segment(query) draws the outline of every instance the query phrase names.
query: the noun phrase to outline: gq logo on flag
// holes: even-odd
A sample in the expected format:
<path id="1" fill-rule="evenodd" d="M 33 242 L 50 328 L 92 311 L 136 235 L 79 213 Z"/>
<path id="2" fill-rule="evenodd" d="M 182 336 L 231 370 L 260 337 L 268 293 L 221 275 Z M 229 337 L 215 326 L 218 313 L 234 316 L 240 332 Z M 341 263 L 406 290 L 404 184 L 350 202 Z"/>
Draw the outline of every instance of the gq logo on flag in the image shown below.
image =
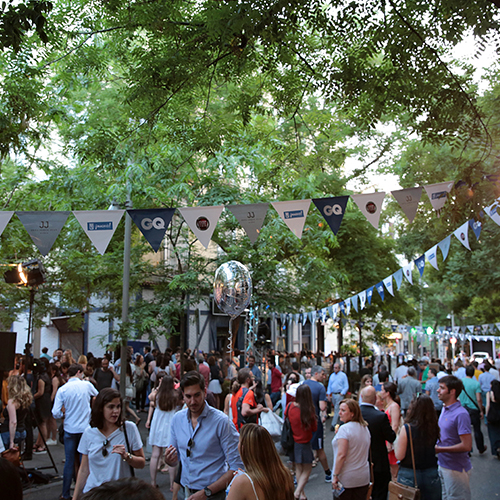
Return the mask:
<path id="1" fill-rule="evenodd" d="M 343 211 L 341 206 L 338 204 L 332 205 L 334 206 L 325 205 L 323 211 L 326 216 L 337 215 L 342 215 Z"/>
<path id="2" fill-rule="evenodd" d="M 113 228 L 113 224 L 110 220 L 109 222 L 88 222 L 87 225 L 87 229 L 88 231 L 107 230 L 112 230 Z"/>
<path id="3" fill-rule="evenodd" d="M 153 228 L 157 230 L 165 229 L 165 221 L 160 217 L 156 217 L 153 219 L 149 218 L 145 218 L 141 220 L 141 227 L 145 230 L 150 230 Z"/>
<path id="4" fill-rule="evenodd" d="M 304 217 L 304 211 L 302 210 L 294 210 L 292 211 L 285 211 L 284 214 L 284 218 L 287 219 L 301 218 Z"/>

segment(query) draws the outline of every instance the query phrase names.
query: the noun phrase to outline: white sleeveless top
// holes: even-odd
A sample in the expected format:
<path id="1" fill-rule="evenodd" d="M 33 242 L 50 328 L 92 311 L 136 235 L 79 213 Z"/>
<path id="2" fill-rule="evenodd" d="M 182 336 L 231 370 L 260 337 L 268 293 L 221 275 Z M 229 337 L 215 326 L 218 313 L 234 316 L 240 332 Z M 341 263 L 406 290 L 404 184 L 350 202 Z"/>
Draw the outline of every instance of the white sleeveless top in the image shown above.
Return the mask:
<path id="1" fill-rule="evenodd" d="M 255 497 L 256 500 L 259 500 L 258 495 L 257 495 L 253 480 L 251 478 L 246 472 L 240 469 L 234 474 L 233 478 L 226 491 L 226 497 L 228 494 L 233 482 L 238 476 L 243 475 L 244 475 L 249 479 L 252 486 Z"/>

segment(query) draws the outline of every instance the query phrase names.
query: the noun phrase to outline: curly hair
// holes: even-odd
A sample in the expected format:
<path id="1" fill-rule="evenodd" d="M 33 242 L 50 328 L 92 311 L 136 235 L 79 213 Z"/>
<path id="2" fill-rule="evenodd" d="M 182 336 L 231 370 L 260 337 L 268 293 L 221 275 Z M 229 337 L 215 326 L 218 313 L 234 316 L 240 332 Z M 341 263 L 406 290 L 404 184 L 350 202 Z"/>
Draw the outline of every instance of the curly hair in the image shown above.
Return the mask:
<path id="1" fill-rule="evenodd" d="M 33 396 L 31 391 L 25 380 L 23 376 L 17 375 L 10 375 L 7 380 L 9 398 L 19 403 L 21 408 L 25 409 L 29 408 L 33 400 Z"/>

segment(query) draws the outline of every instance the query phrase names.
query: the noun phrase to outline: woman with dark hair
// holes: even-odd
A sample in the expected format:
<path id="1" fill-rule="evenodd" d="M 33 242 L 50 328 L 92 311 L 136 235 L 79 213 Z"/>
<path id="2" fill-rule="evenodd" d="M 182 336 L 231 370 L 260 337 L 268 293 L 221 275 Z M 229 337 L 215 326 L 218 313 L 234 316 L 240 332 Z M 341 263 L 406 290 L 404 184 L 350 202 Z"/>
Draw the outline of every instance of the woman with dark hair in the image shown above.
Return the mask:
<path id="1" fill-rule="evenodd" d="M 496 456 L 500 461 L 500 382 L 494 379 L 491 383 L 491 390 L 486 395 L 486 411 L 485 415 L 486 417 L 491 449 L 491 453 Z"/>
<path id="2" fill-rule="evenodd" d="M 295 498 L 305 500 L 306 498 L 304 491 L 312 469 L 313 453 L 311 442 L 312 436 L 317 428 L 317 419 L 311 391 L 308 385 L 303 384 L 297 388 L 295 401 L 288 404 L 285 410 L 285 417 L 289 419 L 295 444 L 292 456 L 290 457 L 291 461 L 295 463 L 297 485 L 294 494 Z"/>
<path id="3" fill-rule="evenodd" d="M 51 414 L 52 400 L 51 402 L 52 386 L 51 378 L 48 373 L 49 363 L 46 358 L 33 360 L 33 372 L 35 376 L 35 386 L 37 390 L 33 396 L 35 401 L 36 415 L 40 432 L 37 439 L 32 453 L 39 454 L 46 453 L 46 449 L 42 437 L 47 441 L 49 437 L 47 425 Z"/>
<path id="4" fill-rule="evenodd" d="M 257 381 L 253 390 L 255 398 L 257 405 L 261 404 L 265 408 L 269 408 L 272 412 L 273 407 L 270 395 L 264 392 L 264 388 L 261 380 Z"/>
<path id="5" fill-rule="evenodd" d="M 84 493 L 97 486 L 109 481 L 131 476 L 131 468 L 144 468 L 145 460 L 141 437 L 135 424 L 124 420 L 123 402 L 119 392 L 110 388 L 105 388 L 99 393 L 94 402 L 91 415 L 90 426 L 83 434 L 78 449 L 82 457 L 74 492 L 73 500 L 77 500 Z"/>
<path id="6" fill-rule="evenodd" d="M 130 404 L 135 397 L 136 393 L 135 388 L 133 384 L 133 375 L 131 366 L 129 362 L 126 363 L 126 376 L 125 399 L 125 409 L 126 413 L 131 414 L 135 419 L 136 426 L 141 420 L 136 413 L 130 406 Z"/>
<path id="7" fill-rule="evenodd" d="M 256 424 L 246 424 L 241 428 L 238 449 L 245 468 L 246 472 L 240 471 L 235 475 L 228 489 L 227 500 L 290 500 L 294 498 L 292 477 L 289 471 L 285 466 L 277 452 L 271 436 L 265 428 Z"/>
<path id="8" fill-rule="evenodd" d="M 165 375 L 160 380 L 160 384 L 157 391 L 153 391 L 150 395 L 150 408 L 148 418 L 146 424 L 146 428 L 150 428 L 149 443 L 152 447 L 152 452 L 150 464 L 150 470 L 151 484 L 155 487 L 159 460 L 162 453 L 162 449 L 167 447 L 170 443 L 170 426 L 171 420 L 176 411 L 178 395 L 174 388 L 174 381 L 172 377 Z M 173 486 L 174 474 L 172 468 L 169 468 L 171 491 Z"/>
<path id="9" fill-rule="evenodd" d="M 353 500 L 366 500 L 370 479 L 370 471 L 368 459 L 371 439 L 367 424 L 362 416 L 359 404 L 354 399 L 344 399 L 339 406 L 339 418 L 344 424 L 338 428 L 332 443 L 334 458 L 334 464 L 332 468 L 332 489 L 339 490 L 339 482 L 346 489 L 339 498 Z"/>
<path id="10" fill-rule="evenodd" d="M 208 386 L 208 390 L 212 392 L 215 398 L 216 402 L 216 408 L 220 410 L 220 395 L 222 392 L 222 388 L 221 384 L 223 381 L 223 376 L 214 356 L 210 356 L 207 361 L 209 366 L 210 372 L 210 381 Z"/>
<path id="11" fill-rule="evenodd" d="M 380 396 L 384 403 L 385 407 L 385 412 L 387 415 L 392 428 L 397 435 L 400 426 L 401 416 L 400 398 L 397 395 L 397 386 L 392 382 L 386 382 L 382 384 Z M 398 469 L 398 463 L 391 443 L 385 442 L 388 450 L 388 455 L 391 471 L 392 480 L 395 481 L 397 477 Z"/>
<path id="12" fill-rule="evenodd" d="M 421 498 L 427 500 L 441 500 L 442 496 L 440 479 L 438 473 L 438 464 L 435 452 L 435 447 L 440 434 L 437 416 L 432 399 L 426 395 L 420 395 L 413 398 L 407 413 L 404 425 L 399 432 L 395 446 L 395 456 L 400 461 L 397 481 L 404 485 L 415 486 L 413 466 L 415 466 L 418 487 L 421 492 Z M 410 432 L 413 445 L 415 463 L 413 464 L 410 441 L 409 442 Z"/>
<path id="13" fill-rule="evenodd" d="M 145 411 L 145 404 L 147 395 L 147 391 L 149 379 L 146 369 L 146 364 L 142 355 L 138 354 L 135 360 L 133 377 L 136 390 L 135 405 L 137 412 L 141 412 Z"/>

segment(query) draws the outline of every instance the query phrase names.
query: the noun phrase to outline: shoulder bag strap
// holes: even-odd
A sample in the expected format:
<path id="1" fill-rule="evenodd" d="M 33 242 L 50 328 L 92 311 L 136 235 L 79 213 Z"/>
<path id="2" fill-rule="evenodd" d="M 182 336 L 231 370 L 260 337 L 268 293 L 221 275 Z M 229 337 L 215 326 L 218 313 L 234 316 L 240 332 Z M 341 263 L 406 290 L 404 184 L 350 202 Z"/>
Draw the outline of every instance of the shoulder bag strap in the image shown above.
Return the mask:
<path id="1" fill-rule="evenodd" d="M 407 423 L 408 427 L 411 453 L 414 476 L 415 488 L 418 488 L 417 480 L 415 463 L 414 454 L 413 443 L 411 429 L 411 425 Z"/>
<path id="2" fill-rule="evenodd" d="M 475 406 L 480 412 L 480 409 L 476 401 L 473 400 L 466 390 L 464 386 L 463 391 L 467 396 L 471 402 L 475 405 Z"/>
<path id="3" fill-rule="evenodd" d="M 126 422 L 124 422 L 123 425 L 123 429 L 125 436 L 126 446 L 128 453 L 132 453 L 130 446 L 126 429 Z M 130 469 L 132 478 L 133 477 L 135 477 L 135 471 L 131 464 L 129 464 Z"/>

